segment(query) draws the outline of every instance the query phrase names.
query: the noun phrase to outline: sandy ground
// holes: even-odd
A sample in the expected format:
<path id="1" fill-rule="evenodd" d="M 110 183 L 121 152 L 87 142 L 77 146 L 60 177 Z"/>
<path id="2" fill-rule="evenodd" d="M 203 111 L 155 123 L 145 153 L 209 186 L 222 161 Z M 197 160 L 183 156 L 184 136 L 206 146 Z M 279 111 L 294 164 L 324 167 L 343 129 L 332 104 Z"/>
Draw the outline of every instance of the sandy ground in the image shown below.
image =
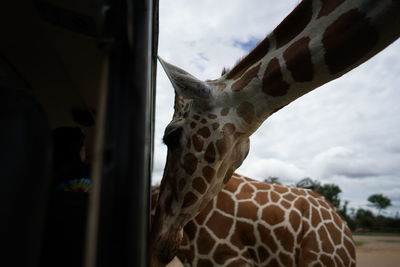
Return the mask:
<path id="1" fill-rule="evenodd" d="M 359 236 L 355 235 L 354 239 L 358 245 L 356 248 L 357 258 L 357 267 L 400 267 L 400 236 Z"/>
<path id="2" fill-rule="evenodd" d="M 357 267 L 400 267 L 400 236 L 359 236 L 355 235 L 354 239 L 358 245 L 356 246 L 357 260 Z M 175 257 L 173 261 L 166 266 L 168 267 L 179 267 L 183 266 L 179 259 Z"/>

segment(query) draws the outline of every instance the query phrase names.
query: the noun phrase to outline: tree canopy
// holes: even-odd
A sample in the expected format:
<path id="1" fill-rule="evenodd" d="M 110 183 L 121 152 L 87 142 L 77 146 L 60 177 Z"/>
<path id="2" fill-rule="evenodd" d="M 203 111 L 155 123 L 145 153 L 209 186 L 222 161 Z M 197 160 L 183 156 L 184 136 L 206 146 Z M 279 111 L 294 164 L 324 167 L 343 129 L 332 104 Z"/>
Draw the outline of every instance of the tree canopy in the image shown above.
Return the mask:
<path id="1" fill-rule="evenodd" d="M 307 189 L 311 189 L 324 196 L 331 204 L 337 208 L 339 208 L 341 203 L 341 201 L 339 195 L 342 191 L 341 191 L 340 187 L 334 184 L 328 184 L 320 185 L 322 184 L 318 181 L 307 177 L 299 181 L 295 186 Z"/>
<path id="2" fill-rule="evenodd" d="M 378 214 L 380 214 L 382 210 L 386 209 L 387 207 L 391 206 L 391 200 L 383 195 L 384 194 L 374 194 L 368 197 L 368 201 L 372 204 L 369 204 L 374 207 L 378 210 Z"/>

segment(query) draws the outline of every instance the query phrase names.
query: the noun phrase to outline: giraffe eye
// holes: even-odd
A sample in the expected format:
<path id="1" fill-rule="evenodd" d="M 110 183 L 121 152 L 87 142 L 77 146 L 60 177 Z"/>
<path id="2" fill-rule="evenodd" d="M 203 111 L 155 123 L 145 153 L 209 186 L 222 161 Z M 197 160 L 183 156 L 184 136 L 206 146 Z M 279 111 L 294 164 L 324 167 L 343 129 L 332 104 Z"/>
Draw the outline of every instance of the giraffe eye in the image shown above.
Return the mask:
<path id="1" fill-rule="evenodd" d="M 182 134 L 182 128 L 180 127 L 178 128 L 177 128 L 164 135 L 163 140 L 164 144 L 166 144 L 169 149 L 173 149 L 177 147 L 179 144 L 180 139 Z"/>

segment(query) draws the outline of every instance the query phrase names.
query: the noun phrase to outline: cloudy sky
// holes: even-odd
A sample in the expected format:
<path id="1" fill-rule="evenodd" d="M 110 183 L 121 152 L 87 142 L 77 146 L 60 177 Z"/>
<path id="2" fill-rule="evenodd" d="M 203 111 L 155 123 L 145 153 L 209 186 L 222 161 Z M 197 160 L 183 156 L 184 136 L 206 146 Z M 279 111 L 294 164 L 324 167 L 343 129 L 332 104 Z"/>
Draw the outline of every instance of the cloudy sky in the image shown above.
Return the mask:
<path id="1" fill-rule="evenodd" d="M 367 196 L 376 193 L 381 193 L 391 198 L 394 205 L 388 211 L 393 215 L 400 210 L 400 93 L 400 41 L 397 41 L 368 62 L 340 78 L 321 87 L 295 101 L 269 118 L 251 138 L 251 147 L 249 156 L 237 172 L 259 180 L 274 176 L 280 177 L 284 183 L 293 184 L 306 176 L 324 183 L 334 183 L 340 186 L 342 190 L 341 199 L 350 201 L 350 206 L 367 208 Z M 257 0 L 212 0 L 192 1 L 176 0 L 172 1 L 160 0 L 160 24 L 159 55 L 168 61 L 183 68 L 199 78 L 205 80 L 219 77 L 223 67 L 230 67 L 276 27 L 297 4 L 298 0 L 273 1 Z M 172 118 L 173 104 L 173 89 L 159 64 L 158 71 L 155 147 L 155 157 L 153 177 L 153 184 L 160 181 L 165 163 L 166 149 L 161 141 L 164 128 Z"/>

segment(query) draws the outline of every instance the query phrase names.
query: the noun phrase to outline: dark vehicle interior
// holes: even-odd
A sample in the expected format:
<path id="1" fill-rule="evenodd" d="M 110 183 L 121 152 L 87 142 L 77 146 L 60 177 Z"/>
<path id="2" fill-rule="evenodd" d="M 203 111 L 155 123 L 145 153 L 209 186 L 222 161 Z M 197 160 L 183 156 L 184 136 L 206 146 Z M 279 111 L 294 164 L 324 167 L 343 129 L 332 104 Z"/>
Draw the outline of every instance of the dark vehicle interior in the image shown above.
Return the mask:
<path id="1" fill-rule="evenodd" d="M 1 215 L 0 226 L 1 258 L 13 266 L 70 266 L 65 258 L 76 257 L 63 244 L 63 237 L 75 233 L 78 240 L 78 266 L 147 266 L 147 244 L 150 177 L 152 165 L 155 84 L 158 26 L 158 0 L 22 0 L 4 2 L 0 11 L 0 159 L 0 209 Z M 85 161 L 90 167 L 91 191 L 86 194 L 68 194 L 68 201 L 62 194 L 60 202 L 54 202 L 52 185 L 54 158 L 52 130 L 60 127 L 79 127 L 85 135 L 86 156 Z M 79 226 L 74 226 L 75 214 L 81 214 Z M 52 236 L 53 241 L 48 244 L 46 234 Z M 45 260 L 52 257 L 52 261 Z"/>

